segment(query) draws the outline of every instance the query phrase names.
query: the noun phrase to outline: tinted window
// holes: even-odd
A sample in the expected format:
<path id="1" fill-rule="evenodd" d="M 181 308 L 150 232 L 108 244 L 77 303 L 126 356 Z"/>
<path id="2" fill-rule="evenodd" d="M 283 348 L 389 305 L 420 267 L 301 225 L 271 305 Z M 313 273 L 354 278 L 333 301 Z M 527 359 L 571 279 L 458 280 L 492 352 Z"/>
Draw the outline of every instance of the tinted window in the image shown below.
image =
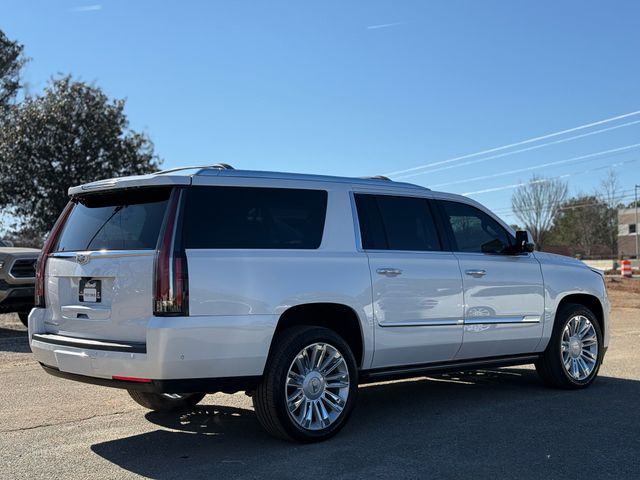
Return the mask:
<path id="1" fill-rule="evenodd" d="M 186 248 L 280 249 L 315 249 L 320 246 L 324 227 L 328 192 L 316 190 L 234 187 L 191 187 L 188 193 L 184 227 Z"/>
<path id="2" fill-rule="evenodd" d="M 388 244 L 381 216 L 377 204 L 376 196 L 372 195 L 364 195 L 356 194 L 355 198 L 360 230 L 360 234 L 363 248 L 377 250 L 388 249 Z"/>
<path id="3" fill-rule="evenodd" d="M 433 251 L 441 249 L 439 239 L 427 199 L 420 198 L 380 195 L 371 195 L 357 194 L 355 196 L 361 233 L 363 249 L 378 249 L 424 251 Z"/>
<path id="4" fill-rule="evenodd" d="M 56 246 L 55 251 L 119 250 L 155 249 L 171 189 L 167 188 L 150 188 L 82 196 L 74 200 L 75 205 L 66 223 Z"/>
<path id="5" fill-rule="evenodd" d="M 444 212 L 452 231 L 457 251 L 465 252 L 502 253 L 511 243 L 510 237 L 506 231 L 498 222 L 482 211 L 472 206 L 456 202 L 442 201 Z"/>

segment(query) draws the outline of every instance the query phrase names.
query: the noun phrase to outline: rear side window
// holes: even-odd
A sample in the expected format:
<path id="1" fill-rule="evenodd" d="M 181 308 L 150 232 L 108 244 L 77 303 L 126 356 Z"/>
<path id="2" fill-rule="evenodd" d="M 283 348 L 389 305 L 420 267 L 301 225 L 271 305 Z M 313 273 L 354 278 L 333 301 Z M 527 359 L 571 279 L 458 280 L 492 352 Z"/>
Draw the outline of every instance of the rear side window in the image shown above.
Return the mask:
<path id="1" fill-rule="evenodd" d="M 455 242 L 456 250 L 462 252 L 495 253 L 503 253 L 511 244 L 511 237 L 498 222 L 482 211 L 470 205 L 451 201 L 441 201 L 445 215 L 445 220 L 448 220 Z"/>
<path id="2" fill-rule="evenodd" d="M 119 250 L 152 250 L 156 248 L 159 233 L 170 194 L 172 188 L 143 188 L 145 189 L 125 190 L 81 196 L 73 200 L 75 205 L 62 231 L 54 251 Z"/>
<path id="3" fill-rule="evenodd" d="M 356 194 L 355 198 L 360 227 L 363 249 L 422 251 L 436 251 L 441 250 L 441 245 L 428 201 L 422 198 L 381 195 Z"/>
<path id="4" fill-rule="evenodd" d="M 317 249 L 321 244 L 325 221 L 327 201 L 327 192 L 319 190 L 239 187 L 217 187 L 191 187 L 188 192 L 184 223 L 184 237 L 185 247 L 189 249 Z"/>

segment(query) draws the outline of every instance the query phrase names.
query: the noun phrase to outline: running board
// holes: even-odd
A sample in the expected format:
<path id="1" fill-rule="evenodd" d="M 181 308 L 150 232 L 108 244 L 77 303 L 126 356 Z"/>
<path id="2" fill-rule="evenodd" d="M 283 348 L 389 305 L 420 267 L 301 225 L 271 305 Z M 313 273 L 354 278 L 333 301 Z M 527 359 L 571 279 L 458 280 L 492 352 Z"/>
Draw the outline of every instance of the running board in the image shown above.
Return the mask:
<path id="1" fill-rule="evenodd" d="M 406 366 L 400 366 L 388 367 L 359 371 L 359 383 L 370 383 L 389 380 L 422 376 L 430 374 L 438 374 L 473 370 L 530 364 L 535 362 L 540 358 L 540 354 L 529 354 L 525 355 L 492 357 L 485 358 L 465 360 L 450 362 L 444 362 Z"/>

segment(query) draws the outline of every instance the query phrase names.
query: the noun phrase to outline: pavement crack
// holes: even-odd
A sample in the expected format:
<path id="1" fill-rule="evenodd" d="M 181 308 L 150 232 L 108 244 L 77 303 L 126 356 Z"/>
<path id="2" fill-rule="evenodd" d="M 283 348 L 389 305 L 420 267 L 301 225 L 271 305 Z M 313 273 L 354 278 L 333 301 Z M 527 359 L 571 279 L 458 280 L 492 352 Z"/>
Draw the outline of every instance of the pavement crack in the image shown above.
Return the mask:
<path id="1" fill-rule="evenodd" d="M 4 430 L 0 430 L 0 434 L 5 433 L 12 433 L 37 429 L 39 428 L 57 426 L 71 424 L 75 423 L 79 423 L 96 418 L 106 417 L 124 414 L 129 413 L 136 410 L 126 410 L 104 414 L 97 414 L 79 419 L 77 419 L 59 422 L 47 423 L 31 426 Z"/>

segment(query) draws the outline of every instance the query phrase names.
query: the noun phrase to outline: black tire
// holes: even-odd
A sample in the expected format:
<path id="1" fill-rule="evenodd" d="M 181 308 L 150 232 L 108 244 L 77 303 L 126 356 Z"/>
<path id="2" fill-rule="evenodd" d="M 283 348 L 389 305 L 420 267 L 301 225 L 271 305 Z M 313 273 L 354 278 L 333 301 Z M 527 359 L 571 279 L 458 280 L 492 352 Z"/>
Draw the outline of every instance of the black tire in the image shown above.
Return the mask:
<path id="1" fill-rule="evenodd" d="M 172 398 L 163 394 L 143 392 L 132 390 L 128 390 L 129 395 L 140 405 L 148 409 L 158 412 L 169 412 L 186 410 L 192 408 L 204 398 L 205 393 L 194 393 L 180 394 L 180 398 Z"/>
<path id="2" fill-rule="evenodd" d="M 29 312 L 19 312 L 17 313 L 18 315 L 20 320 L 24 326 L 28 328 L 28 320 Z"/>
<path id="3" fill-rule="evenodd" d="M 603 338 L 600 326 L 594 314 L 585 306 L 578 304 L 565 304 L 560 307 L 556 315 L 552 335 L 545 351 L 539 360 L 535 364 L 537 372 L 544 383 L 551 387 L 569 389 L 579 389 L 588 387 L 596 378 L 603 358 Z M 596 362 L 590 374 L 583 380 L 574 379 L 564 367 L 561 350 L 562 334 L 567 323 L 577 315 L 581 315 L 587 318 L 593 326 L 596 333 L 598 352 Z"/>
<path id="4" fill-rule="evenodd" d="M 358 373 L 356 361 L 347 343 L 335 332 L 326 328 L 306 326 L 297 326 L 285 330 L 275 338 L 263 377 L 253 396 L 253 403 L 258 420 L 268 433 L 281 439 L 308 443 L 326 440 L 336 434 L 346 423 L 356 402 L 357 393 Z M 286 384 L 287 374 L 296 356 L 305 348 L 315 343 L 325 343 L 336 349 L 345 361 L 349 377 L 348 395 L 344 407 L 335 420 L 326 428 L 315 430 L 305 429 L 293 420 L 287 406 L 287 388 Z"/>

